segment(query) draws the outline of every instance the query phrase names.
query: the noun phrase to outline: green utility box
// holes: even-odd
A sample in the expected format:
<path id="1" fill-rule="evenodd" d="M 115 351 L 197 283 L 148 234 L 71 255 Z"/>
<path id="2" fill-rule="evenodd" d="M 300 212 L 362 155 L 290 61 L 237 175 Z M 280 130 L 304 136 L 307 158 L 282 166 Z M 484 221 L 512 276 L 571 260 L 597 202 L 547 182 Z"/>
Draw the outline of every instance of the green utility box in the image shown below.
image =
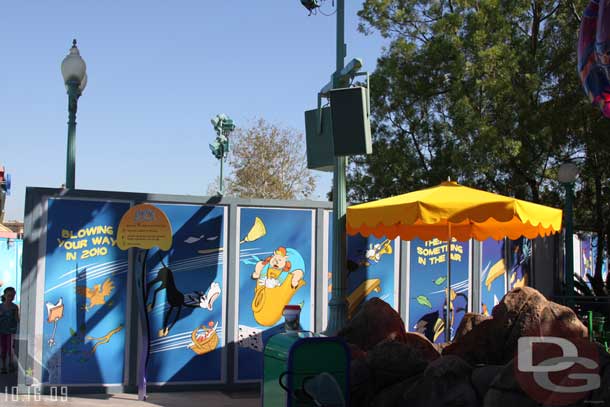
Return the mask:
<path id="1" fill-rule="evenodd" d="M 314 336 L 302 337 L 292 334 L 281 333 L 270 338 L 265 348 L 264 355 L 263 406 L 268 407 L 290 406 L 294 407 L 315 406 L 314 400 L 325 406 L 348 406 L 349 372 L 350 354 L 345 342 L 339 338 Z"/>
<path id="2" fill-rule="evenodd" d="M 371 136 L 368 91 L 365 87 L 351 87 L 349 88 L 334 89 L 330 91 L 333 145 L 334 156 L 348 156 L 372 153 L 372 141 Z"/>
<path id="3" fill-rule="evenodd" d="M 333 171 L 335 163 L 335 158 L 333 146 L 332 121 L 330 107 L 323 107 L 325 108 L 310 110 L 305 112 L 306 142 L 306 147 L 308 168 L 323 171 Z"/>

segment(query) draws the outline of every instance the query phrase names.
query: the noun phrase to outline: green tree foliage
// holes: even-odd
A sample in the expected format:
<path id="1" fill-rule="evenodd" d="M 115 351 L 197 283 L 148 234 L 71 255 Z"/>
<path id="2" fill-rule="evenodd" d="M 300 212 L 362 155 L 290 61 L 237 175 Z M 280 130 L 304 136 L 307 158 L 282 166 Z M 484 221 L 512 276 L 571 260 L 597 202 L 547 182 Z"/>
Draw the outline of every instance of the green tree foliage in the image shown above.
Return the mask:
<path id="1" fill-rule="evenodd" d="M 464 184 L 559 207 L 563 201 L 563 190 L 556 180 L 556 167 L 566 159 L 576 159 L 583 171 L 577 187 L 576 225 L 582 229 L 610 233 L 610 173 L 609 120 L 590 104 L 582 90 L 577 71 L 576 48 L 580 16 L 589 1 L 508 0 L 365 0 L 359 14 L 363 33 L 377 31 L 389 41 L 371 78 L 372 127 L 374 138 L 373 155 L 352 158 L 348 177 L 349 199 L 354 202 L 376 199 L 435 185 L 449 177 Z"/>
<path id="2" fill-rule="evenodd" d="M 226 195 L 247 198 L 282 199 L 303 199 L 309 197 L 315 189 L 316 179 L 307 168 L 303 135 L 293 130 L 279 127 L 260 118 L 254 125 L 248 128 L 238 128 L 230 136 L 231 145 L 228 160 L 231 172 L 226 181 Z"/>

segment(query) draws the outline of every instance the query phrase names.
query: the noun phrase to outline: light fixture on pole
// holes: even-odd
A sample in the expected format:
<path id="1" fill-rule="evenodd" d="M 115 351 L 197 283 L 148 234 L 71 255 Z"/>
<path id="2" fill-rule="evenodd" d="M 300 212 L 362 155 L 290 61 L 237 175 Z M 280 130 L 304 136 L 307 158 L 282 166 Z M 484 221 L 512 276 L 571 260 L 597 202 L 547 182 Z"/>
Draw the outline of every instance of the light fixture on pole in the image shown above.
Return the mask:
<path id="1" fill-rule="evenodd" d="M 565 258 L 566 264 L 565 271 L 566 293 L 567 297 L 572 297 L 574 294 L 574 275 L 573 242 L 573 205 L 574 183 L 578 175 L 578 168 L 574 163 L 566 162 L 559 167 L 558 174 L 558 181 L 563 184 L 565 191 L 565 251 L 566 253 Z M 571 303 L 571 299 L 568 298 L 568 303 Z"/>
<path id="2" fill-rule="evenodd" d="M 69 112 L 67 148 L 66 173 L 66 188 L 71 189 L 75 189 L 75 157 L 76 153 L 75 148 L 76 124 L 77 102 L 83 91 L 87 83 L 86 65 L 80 54 L 76 44 L 76 39 L 74 39 L 68 55 L 63 60 L 61 66 L 61 71 L 69 98 L 68 108 Z"/>
<path id="3" fill-rule="evenodd" d="M 224 114 L 220 114 L 210 120 L 217 135 L 215 141 L 211 144 L 209 146 L 215 158 L 220 161 L 220 172 L 219 189 L 218 194 L 222 196 L 224 194 L 223 177 L 223 167 L 224 161 L 229 151 L 229 135 L 235 128 L 234 121 Z"/>

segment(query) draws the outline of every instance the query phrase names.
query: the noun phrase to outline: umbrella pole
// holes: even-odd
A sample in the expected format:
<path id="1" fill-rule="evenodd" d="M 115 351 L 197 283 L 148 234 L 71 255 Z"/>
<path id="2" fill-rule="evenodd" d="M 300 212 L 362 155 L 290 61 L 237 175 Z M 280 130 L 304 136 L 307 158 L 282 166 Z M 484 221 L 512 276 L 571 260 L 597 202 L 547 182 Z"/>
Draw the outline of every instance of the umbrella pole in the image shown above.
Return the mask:
<path id="1" fill-rule="evenodd" d="M 448 223 L 447 257 L 447 274 L 446 278 L 447 284 L 446 298 L 445 317 L 445 342 L 451 342 L 451 313 L 450 309 L 451 291 L 451 225 L 452 224 Z"/>

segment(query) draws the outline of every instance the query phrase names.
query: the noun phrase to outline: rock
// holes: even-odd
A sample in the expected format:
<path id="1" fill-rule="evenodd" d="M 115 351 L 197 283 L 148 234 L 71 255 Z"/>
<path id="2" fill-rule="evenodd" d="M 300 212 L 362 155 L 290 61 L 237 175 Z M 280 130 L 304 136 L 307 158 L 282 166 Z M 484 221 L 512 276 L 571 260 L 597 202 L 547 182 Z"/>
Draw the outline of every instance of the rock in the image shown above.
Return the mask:
<path id="1" fill-rule="evenodd" d="M 564 338 L 588 338 L 588 329 L 580 320 L 571 308 L 549 301 L 546 308 L 543 311 L 540 318 L 540 335 L 544 336 L 550 334 Z"/>
<path id="2" fill-rule="evenodd" d="M 472 330 L 475 326 L 479 325 L 482 321 L 490 319 L 492 317 L 481 314 L 475 313 L 466 313 L 463 317 L 457 329 L 454 337 L 454 341 L 458 340 Z"/>
<path id="3" fill-rule="evenodd" d="M 549 301 L 540 293 L 531 287 L 521 287 L 512 290 L 506 294 L 499 304 L 495 306 L 492 312 L 493 319 L 499 323 L 505 331 L 504 352 L 507 358 L 506 362 L 512 358 L 516 349 L 518 339 L 523 336 L 539 336 L 552 335 L 566 338 L 577 337 L 586 337 L 588 333 L 587 329 L 570 308 Z"/>
<path id="4" fill-rule="evenodd" d="M 610 354 L 600 345 L 598 345 L 599 359 L 599 367 L 601 379 L 601 385 L 599 389 L 592 391 L 591 395 L 589 396 L 587 405 L 592 406 L 596 405 L 603 406 L 610 406 Z"/>
<path id="5" fill-rule="evenodd" d="M 491 383 L 484 399 L 483 407 L 530 407 L 542 405 L 563 405 L 577 407 L 585 407 L 594 405 L 605 406 L 610 405 L 610 355 L 599 345 L 597 359 L 600 368 L 601 386 L 587 395 L 583 394 L 566 392 L 562 393 L 556 393 L 544 392 L 539 386 L 534 383 L 534 378 L 521 374 L 517 377 L 513 360 L 506 364 Z M 590 347 L 586 349 L 581 341 L 581 345 L 576 345 L 579 349 L 580 356 L 586 357 L 591 351 Z M 551 381 L 559 385 L 567 385 L 554 373 L 549 376 Z M 579 381 L 577 385 L 585 384 Z"/>
<path id="6" fill-rule="evenodd" d="M 382 407 L 402 407 L 404 404 L 404 394 L 410 391 L 410 389 L 418 384 L 423 374 L 419 374 L 408 379 L 402 381 L 380 391 L 377 396 L 372 399 L 369 406 Z"/>
<path id="7" fill-rule="evenodd" d="M 486 364 L 503 365 L 511 361 L 516 352 L 518 339 L 523 336 L 556 336 L 566 338 L 582 338 L 587 336 L 587 329 L 580 321 L 571 309 L 549 301 L 535 289 L 528 287 L 521 287 L 512 290 L 504 296 L 499 304 L 495 306 L 492 312 L 492 319 L 482 319 L 462 336 L 456 337 L 455 342 L 443 350 L 443 355 L 458 355 L 473 364 Z"/>
<path id="8" fill-rule="evenodd" d="M 365 352 L 373 348 L 375 345 L 384 340 L 405 341 L 406 333 L 404 324 L 400 316 L 389 304 L 378 298 L 374 298 L 365 302 L 359 311 L 338 334 L 339 337 L 343 337 L 347 342 L 356 345 Z"/>
<path id="9" fill-rule="evenodd" d="M 483 407 L 536 407 L 540 405 L 537 402 L 527 396 L 523 391 L 515 378 L 513 361 L 509 361 L 502 369 L 490 384 L 489 388 L 484 397 Z"/>
<path id="10" fill-rule="evenodd" d="M 405 380 L 424 371 L 428 363 L 421 351 L 418 347 L 395 341 L 378 343 L 367 355 L 367 363 L 372 373 L 373 391 L 377 393 L 384 388 Z"/>
<path id="11" fill-rule="evenodd" d="M 407 332 L 403 341 L 407 345 L 413 348 L 422 356 L 424 360 L 430 362 L 439 358 L 440 354 L 436 347 L 434 345 L 428 338 L 421 334 L 413 332 Z"/>
<path id="12" fill-rule="evenodd" d="M 472 372 L 471 377 L 471 381 L 474 388 L 477 394 L 479 400 L 483 400 L 491 384 L 495 378 L 502 370 L 505 366 L 497 365 L 487 365 L 489 366 L 476 367 Z"/>
<path id="13" fill-rule="evenodd" d="M 350 353 L 350 357 L 352 361 L 359 359 L 366 359 L 367 353 L 365 352 L 356 345 L 349 343 L 347 343 Z"/>
<path id="14" fill-rule="evenodd" d="M 366 359 L 357 359 L 352 361 L 350 367 L 350 406 L 356 407 L 363 406 L 361 407 L 369 406 L 370 401 L 374 395 L 373 390 L 373 378 L 371 370 L 365 360 Z"/>
<path id="15" fill-rule="evenodd" d="M 477 395 L 474 389 L 470 383 L 470 377 L 473 367 L 460 358 L 455 356 L 443 356 L 430 363 L 417 383 L 406 390 L 403 397 L 404 401 L 404 405 L 411 407 L 441 407 L 446 406 L 479 407 L 480 403 L 477 399 Z"/>
<path id="16" fill-rule="evenodd" d="M 451 343 L 449 342 L 444 342 L 440 343 L 433 343 L 433 345 L 436 350 L 439 354 L 443 354 L 444 349 L 448 347 Z"/>
<path id="17" fill-rule="evenodd" d="M 457 355 L 473 365 L 481 364 L 504 365 L 507 359 L 504 353 L 504 334 L 505 330 L 493 319 L 489 319 L 483 321 L 469 332 L 459 339 L 443 349 L 442 355 Z M 512 360 L 512 352 L 508 358 Z"/>

